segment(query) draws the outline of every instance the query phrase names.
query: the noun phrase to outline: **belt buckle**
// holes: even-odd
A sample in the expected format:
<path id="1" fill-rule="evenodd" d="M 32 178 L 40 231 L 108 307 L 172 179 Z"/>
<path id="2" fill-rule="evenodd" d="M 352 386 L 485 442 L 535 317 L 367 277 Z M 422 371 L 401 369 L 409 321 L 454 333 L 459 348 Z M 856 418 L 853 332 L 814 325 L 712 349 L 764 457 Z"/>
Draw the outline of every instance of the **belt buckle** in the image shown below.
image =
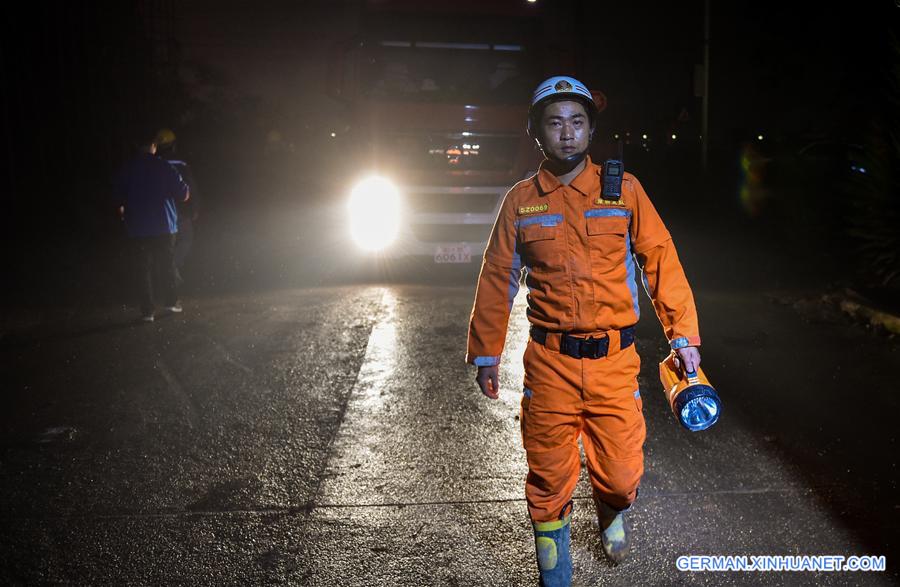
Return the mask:
<path id="1" fill-rule="evenodd" d="M 608 335 L 600 338 L 589 337 L 581 340 L 579 346 L 579 350 L 582 357 L 597 359 L 606 356 L 608 349 L 609 340 Z"/>

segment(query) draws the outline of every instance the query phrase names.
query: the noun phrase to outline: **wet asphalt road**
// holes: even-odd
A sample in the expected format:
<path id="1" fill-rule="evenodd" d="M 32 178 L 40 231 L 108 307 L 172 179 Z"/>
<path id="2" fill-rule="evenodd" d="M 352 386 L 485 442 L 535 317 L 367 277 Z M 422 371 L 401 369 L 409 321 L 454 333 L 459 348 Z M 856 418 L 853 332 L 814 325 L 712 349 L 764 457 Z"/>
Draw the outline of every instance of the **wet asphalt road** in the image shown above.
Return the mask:
<path id="1" fill-rule="evenodd" d="M 196 584 L 391 585 L 534 585 L 537 575 L 523 491 L 526 469 L 517 420 L 527 328 L 522 296 L 516 302 L 503 361 L 500 401 L 489 401 L 476 391 L 473 368 L 462 365 L 474 284 L 470 274 L 447 283 L 319 284 L 185 295 L 185 314 L 162 317 L 151 325 L 135 325 L 133 309 L 104 304 L 7 329 L 0 340 L 4 406 L 0 494 L 5 530 L 0 538 L 0 584 Z M 645 298 L 636 342 L 643 359 L 640 381 L 647 424 L 646 471 L 631 519 L 634 532 L 632 558 L 618 568 L 605 563 L 592 518 L 586 474 L 576 490 L 573 553 L 576 585 L 879 585 L 894 584 L 898 530 L 896 418 L 900 398 L 892 366 L 900 364 L 897 342 L 849 322 L 821 303 L 802 275 L 770 267 L 766 250 L 743 242 L 744 235 L 690 233 L 672 226 L 701 311 L 704 368 L 724 398 L 724 416 L 712 430 L 692 435 L 677 427 L 661 393 L 656 365 L 666 354 L 665 340 Z M 791 554 L 886 555 L 889 573 L 680 573 L 674 561 L 683 554 Z"/>

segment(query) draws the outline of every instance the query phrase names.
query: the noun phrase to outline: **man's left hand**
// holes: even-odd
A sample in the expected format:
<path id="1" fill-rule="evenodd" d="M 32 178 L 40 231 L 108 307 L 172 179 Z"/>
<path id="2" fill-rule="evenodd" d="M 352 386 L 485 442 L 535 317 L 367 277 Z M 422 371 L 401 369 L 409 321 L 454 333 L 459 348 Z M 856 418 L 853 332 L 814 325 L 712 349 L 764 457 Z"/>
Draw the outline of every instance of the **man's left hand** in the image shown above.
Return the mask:
<path id="1" fill-rule="evenodd" d="M 689 346 L 681 348 L 676 351 L 677 357 L 676 364 L 680 363 L 686 372 L 696 372 L 700 365 L 701 359 L 699 351 L 697 347 Z"/>

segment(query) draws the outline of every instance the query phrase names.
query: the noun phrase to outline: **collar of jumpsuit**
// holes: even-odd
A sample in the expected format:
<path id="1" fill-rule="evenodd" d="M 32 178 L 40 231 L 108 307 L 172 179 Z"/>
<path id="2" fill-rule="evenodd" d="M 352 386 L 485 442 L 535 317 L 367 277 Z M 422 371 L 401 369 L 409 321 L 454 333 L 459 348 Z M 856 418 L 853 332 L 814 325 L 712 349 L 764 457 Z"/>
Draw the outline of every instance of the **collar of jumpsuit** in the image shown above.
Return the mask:
<path id="1" fill-rule="evenodd" d="M 593 194 L 599 194 L 602 171 L 600 167 L 594 164 L 591 160 L 590 156 L 585 156 L 585 168 L 567 185 L 577 191 L 584 196 L 590 196 Z M 536 180 L 539 185 L 541 195 L 545 195 L 559 188 L 564 186 L 555 175 L 546 169 L 547 160 L 542 163 L 536 176 Z"/>

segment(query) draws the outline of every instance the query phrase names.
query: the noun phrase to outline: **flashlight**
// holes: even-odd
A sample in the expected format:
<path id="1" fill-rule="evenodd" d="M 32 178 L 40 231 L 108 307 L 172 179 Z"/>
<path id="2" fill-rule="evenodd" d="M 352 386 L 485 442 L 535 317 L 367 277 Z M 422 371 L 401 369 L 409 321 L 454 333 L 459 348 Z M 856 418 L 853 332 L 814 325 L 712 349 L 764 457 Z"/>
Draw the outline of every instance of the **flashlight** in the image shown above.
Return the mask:
<path id="1" fill-rule="evenodd" d="M 721 402 L 716 392 L 699 366 L 695 372 L 686 372 L 675 365 L 675 355 L 673 351 L 660 365 L 660 379 L 672 410 L 681 425 L 691 431 L 698 431 L 707 429 L 717 422 L 721 412 Z"/>

